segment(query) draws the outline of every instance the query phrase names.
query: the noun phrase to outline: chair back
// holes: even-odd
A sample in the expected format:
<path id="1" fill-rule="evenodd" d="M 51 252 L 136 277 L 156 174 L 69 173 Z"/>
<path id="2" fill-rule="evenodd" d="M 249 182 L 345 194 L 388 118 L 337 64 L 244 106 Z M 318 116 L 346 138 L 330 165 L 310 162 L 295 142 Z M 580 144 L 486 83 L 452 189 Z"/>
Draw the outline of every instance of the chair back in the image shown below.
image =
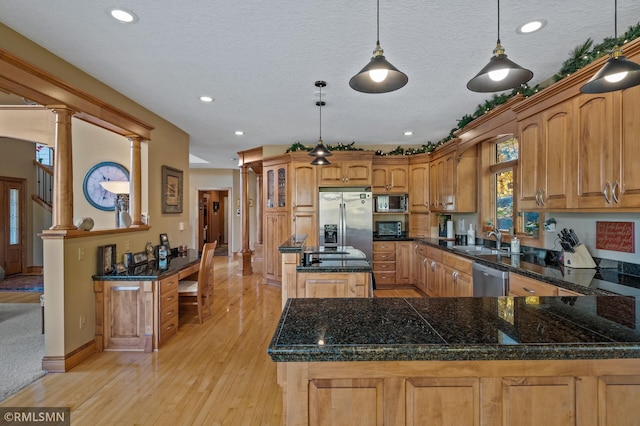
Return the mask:
<path id="1" fill-rule="evenodd" d="M 200 298 L 207 295 L 209 286 L 212 286 L 213 282 L 213 259 L 215 250 L 217 245 L 217 241 L 204 244 L 200 262 L 200 266 L 198 274 L 198 293 L 197 295 L 199 305 L 200 303 Z"/>

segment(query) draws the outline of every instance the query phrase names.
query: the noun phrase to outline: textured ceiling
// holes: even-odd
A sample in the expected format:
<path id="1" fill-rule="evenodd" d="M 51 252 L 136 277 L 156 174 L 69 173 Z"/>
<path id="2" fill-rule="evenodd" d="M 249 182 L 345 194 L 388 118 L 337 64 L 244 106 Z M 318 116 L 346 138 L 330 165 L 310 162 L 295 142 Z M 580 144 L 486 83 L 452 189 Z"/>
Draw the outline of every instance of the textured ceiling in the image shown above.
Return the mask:
<path id="1" fill-rule="evenodd" d="M 348 80 L 369 61 L 376 41 L 376 1 L 332 0 L 239 0 L 151 0 L 97 1 L 75 0 L 1 0 L 0 7 L 1 22 L 185 130 L 191 137 L 190 153 L 211 162 L 204 167 L 236 168 L 235 152 L 263 145 L 315 144 L 319 136 L 318 89 L 313 85 L 316 80 L 328 81 L 322 95 L 327 104 L 322 111 L 322 135 L 325 143 L 385 144 L 390 146 L 435 142 L 447 136 L 460 118 L 492 95 L 469 92 L 465 84 L 488 62 L 496 42 L 497 23 L 496 0 L 402 1 L 380 1 L 380 42 L 388 60 L 410 78 L 405 88 L 386 94 L 363 94 L 349 88 Z M 501 41 L 510 59 L 535 73 L 530 85 L 542 82 L 558 71 L 573 49 L 590 37 L 597 43 L 614 33 L 614 2 L 609 0 L 546 0 L 526 1 L 505 0 L 501 2 Z M 640 0 L 618 0 L 618 34 L 640 20 Z M 134 25 L 120 24 L 109 17 L 105 8 L 115 5 L 133 10 L 140 20 Z M 548 25 L 536 34 L 522 35 L 515 33 L 516 26 L 535 18 L 547 19 Z M 204 104 L 197 98 L 205 94 L 216 98 L 212 104 Z M 402 136 L 405 129 L 415 132 L 411 137 Z M 246 133 L 242 137 L 233 135 L 238 128 Z"/>

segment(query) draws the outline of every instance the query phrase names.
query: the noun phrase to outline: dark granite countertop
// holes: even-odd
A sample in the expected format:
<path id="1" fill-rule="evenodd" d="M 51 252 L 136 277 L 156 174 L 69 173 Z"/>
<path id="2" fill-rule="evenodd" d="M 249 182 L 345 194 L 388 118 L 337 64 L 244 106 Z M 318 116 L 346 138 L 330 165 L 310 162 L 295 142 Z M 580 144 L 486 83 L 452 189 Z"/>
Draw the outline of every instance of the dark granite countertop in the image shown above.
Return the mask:
<path id="1" fill-rule="evenodd" d="M 200 258 L 198 250 L 193 249 L 189 249 L 184 256 L 169 257 L 167 267 L 160 269 L 157 261 L 152 261 L 130 267 L 125 271 L 117 274 L 101 275 L 95 275 L 91 278 L 96 281 L 127 281 L 148 280 L 153 281 L 162 279 L 178 272 L 200 262 Z"/>
<path id="2" fill-rule="evenodd" d="M 527 360 L 640 358 L 640 320 L 636 315 L 640 310 L 640 299 L 627 296 L 583 296 L 573 297 L 421 298 L 288 299 L 268 350 L 273 362 L 353 361 L 470 360 Z"/>

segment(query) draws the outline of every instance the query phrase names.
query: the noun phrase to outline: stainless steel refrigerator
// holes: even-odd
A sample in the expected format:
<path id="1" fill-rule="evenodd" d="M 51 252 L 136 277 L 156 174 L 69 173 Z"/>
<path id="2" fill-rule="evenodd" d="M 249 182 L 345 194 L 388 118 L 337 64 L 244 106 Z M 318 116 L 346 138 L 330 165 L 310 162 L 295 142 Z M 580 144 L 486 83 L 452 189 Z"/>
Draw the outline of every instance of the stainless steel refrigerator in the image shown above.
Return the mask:
<path id="1" fill-rule="evenodd" d="M 359 188 L 319 188 L 319 245 L 330 248 L 338 248 L 342 246 L 353 246 L 366 254 L 368 260 L 372 260 L 372 195 L 370 187 Z"/>

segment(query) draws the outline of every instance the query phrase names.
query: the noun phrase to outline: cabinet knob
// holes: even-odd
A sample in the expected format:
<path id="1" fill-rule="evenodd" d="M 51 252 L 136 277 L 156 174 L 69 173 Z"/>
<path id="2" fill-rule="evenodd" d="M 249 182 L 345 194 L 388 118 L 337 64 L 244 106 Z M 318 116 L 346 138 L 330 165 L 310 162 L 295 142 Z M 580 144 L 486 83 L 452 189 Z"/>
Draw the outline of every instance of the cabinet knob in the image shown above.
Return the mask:
<path id="1" fill-rule="evenodd" d="M 525 287 L 523 287 L 523 291 L 524 290 L 529 293 L 534 294 L 536 293 L 535 290 L 532 290 Z"/>

